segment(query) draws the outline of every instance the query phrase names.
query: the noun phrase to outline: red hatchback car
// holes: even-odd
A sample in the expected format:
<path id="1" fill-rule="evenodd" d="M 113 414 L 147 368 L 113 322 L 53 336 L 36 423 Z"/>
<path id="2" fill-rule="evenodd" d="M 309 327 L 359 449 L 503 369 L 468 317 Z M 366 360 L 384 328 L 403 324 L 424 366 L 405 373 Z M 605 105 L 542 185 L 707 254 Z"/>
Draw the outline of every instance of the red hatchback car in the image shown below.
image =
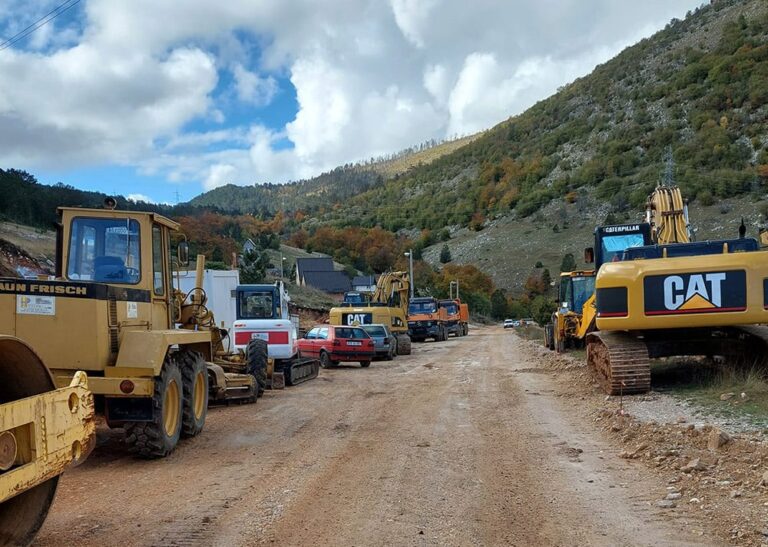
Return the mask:
<path id="1" fill-rule="evenodd" d="M 304 337 L 298 341 L 298 349 L 301 357 L 311 357 L 319 359 L 321 367 L 326 368 L 336 365 L 340 362 L 359 361 L 362 367 L 368 367 L 375 355 L 375 342 L 362 328 L 358 327 L 327 325 L 320 325 L 311 329 Z"/>

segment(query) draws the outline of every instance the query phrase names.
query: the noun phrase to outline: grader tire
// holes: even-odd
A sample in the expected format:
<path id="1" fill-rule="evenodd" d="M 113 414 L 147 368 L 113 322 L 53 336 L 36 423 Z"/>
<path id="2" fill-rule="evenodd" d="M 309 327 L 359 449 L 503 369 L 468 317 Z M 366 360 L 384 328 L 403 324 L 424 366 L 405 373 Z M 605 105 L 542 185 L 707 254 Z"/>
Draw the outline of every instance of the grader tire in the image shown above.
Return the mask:
<path id="1" fill-rule="evenodd" d="M 207 414 L 209 391 L 209 382 L 206 364 L 201 354 L 197 352 L 183 352 L 178 360 L 181 368 L 183 391 L 182 429 L 181 433 L 182 437 L 194 437 L 203 430 Z"/>
<path id="2" fill-rule="evenodd" d="M 15 338 L 0 335 L 0 404 L 8 403 L 28 397 L 41 394 L 56 389 L 52 376 L 42 361 L 29 346 Z M 55 495 L 58 482 L 58 475 L 1 503 L 0 504 L 0 545 L 27 545 L 31 543 L 45 520 Z"/>
<path id="3" fill-rule="evenodd" d="M 179 367 L 173 360 L 167 359 L 163 366 L 160 376 L 155 379 L 155 387 L 152 402 L 155 419 L 151 422 L 130 422 L 125 425 L 126 441 L 131 451 L 144 458 L 158 458 L 167 456 L 176 446 L 181 435 L 183 398 L 182 377 Z"/>
<path id="4" fill-rule="evenodd" d="M 258 386 L 258 396 L 262 396 L 267 386 L 267 379 L 268 343 L 264 340 L 256 338 L 251 339 L 247 347 L 246 355 L 247 367 L 247 373 L 252 375 L 256 379 Z"/>
<path id="5" fill-rule="evenodd" d="M 412 350 L 411 338 L 407 334 L 397 335 L 397 355 L 410 355 Z"/>

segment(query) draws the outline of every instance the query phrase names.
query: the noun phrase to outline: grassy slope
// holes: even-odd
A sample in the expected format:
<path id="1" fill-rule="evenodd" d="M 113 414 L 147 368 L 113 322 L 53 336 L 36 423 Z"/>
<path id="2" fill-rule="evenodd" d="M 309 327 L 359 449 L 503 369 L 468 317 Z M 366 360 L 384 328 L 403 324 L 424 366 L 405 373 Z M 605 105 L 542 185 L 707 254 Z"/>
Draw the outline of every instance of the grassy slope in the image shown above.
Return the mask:
<path id="1" fill-rule="evenodd" d="M 391 178 L 405 173 L 411 169 L 423 165 L 427 165 L 444 156 L 452 153 L 465 145 L 470 143 L 482 135 L 482 132 L 469 136 L 446 142 L 426 150 L 419 151 L 391 160 L 386 160 L 378 162 L 369 167 L 387 178 Z"/>
<path id="2" fill-rule="evenodd" d="M 563 255 L 572 252 L 580 267 L 589 268 L 582 262 L 583 248 L 593 245 L 593 229 L 604 221 L 608 207 L 592 197 L 586 197 L 581 203 L 567 204 L 563 201 L 549 204 L 540 213 L 524 219 L 504 217 L 492 222 L 488 227 L 478 233 L 465 229 L 459 230 L 448 243 L 453 262 L 476 265 L 491 276 L 497 286 L 519 293 L 538 260 L 556 277 Z M 742 215 L 748 227 L 748 234 L 756 238 L 760 204 L 745 198 L 735 198 L 728 200 L 722 200 L 711 206 L 705 207 L 698 203 L 692 203 L 690 211 L 692 223 L 697 229 L 697 240 L 737 237 Z M 443 242 L 424 250 L 425 260 L 439 267 L 439 255 Z M 642 220 L 642 210 L 623 218 L 624 223 Z M 555 232 L 552 227 L 557 223 L 560 231 Z M 561 229 L 566 222 L 569 228 Z"/>

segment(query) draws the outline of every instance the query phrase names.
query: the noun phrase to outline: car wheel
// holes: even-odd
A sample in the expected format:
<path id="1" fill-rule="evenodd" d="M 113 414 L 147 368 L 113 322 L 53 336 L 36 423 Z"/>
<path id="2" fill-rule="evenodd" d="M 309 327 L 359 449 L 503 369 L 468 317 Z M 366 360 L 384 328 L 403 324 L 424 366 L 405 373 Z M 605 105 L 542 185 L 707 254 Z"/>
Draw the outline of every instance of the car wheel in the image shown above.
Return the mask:
<path id="1" fill-rule="evenodd" d="M 361 361 L 360 364 L 362 368 L 366 368 L 370 366 L 371 362 L 372 361 Z"/>
<path id="2" fill-rule="evenodd" d="M 332 362 L 327 352 L 323 351 L 321 351 L 320 356 L 320 366 L 325 369 L 329 368 L 332 366 Z"/>

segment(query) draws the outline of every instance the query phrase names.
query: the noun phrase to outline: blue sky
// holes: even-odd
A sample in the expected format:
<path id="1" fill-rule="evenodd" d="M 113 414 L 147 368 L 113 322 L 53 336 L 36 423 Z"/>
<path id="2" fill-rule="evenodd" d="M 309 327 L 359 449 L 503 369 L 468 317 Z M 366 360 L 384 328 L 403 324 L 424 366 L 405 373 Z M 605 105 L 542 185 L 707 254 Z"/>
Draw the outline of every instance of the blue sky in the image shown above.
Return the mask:
<path id="1" fill-rule="evenodd" d="M 617 0 L 476 0 L 470 4 L 461 0 L 229 0 L 215 4 L 207 0 L 81 0 L 76 6 L 20 42 L 0 51 L 0 168 L 26 169 L 44 183 L 61 182 L 85 189 L 139 196 L 158 202 L 186 201 L 204 191 L 225 184 L 279 183 L 311 176 L 345 163 L 391 153 L 428 139 L 442 139 L 479 131 L 520 112 L 628 46 L 696 7 L 700 2 L 656 0 L 634 3 Z M 6 39 L 61 4 L 63 0 L 0 0 L 0 36 Z"/>

